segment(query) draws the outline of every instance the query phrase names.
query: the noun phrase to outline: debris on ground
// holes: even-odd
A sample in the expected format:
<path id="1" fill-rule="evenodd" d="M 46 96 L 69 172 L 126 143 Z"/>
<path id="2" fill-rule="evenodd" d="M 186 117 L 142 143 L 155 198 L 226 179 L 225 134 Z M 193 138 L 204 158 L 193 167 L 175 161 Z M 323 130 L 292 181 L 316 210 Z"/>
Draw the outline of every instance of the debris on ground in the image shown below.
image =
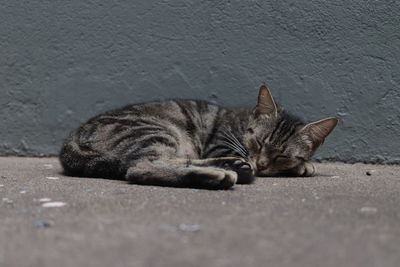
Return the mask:
<path id="1" fill-rule="evenodd" d="M 1 199 L 3 200 L 2 201 L 7 204 L 11 204 L 14 202 L 10 199 L 5 197 Z"/>
<path id="2" fill-rule="evenodd" d="M 57 201 L 53 202 L 47 202 L 42 204 L 42 207 L 48 208 L 51 207 L 62 207 L 66 205 L 66 203 L 64 202 Z"/>
<path id="3" fill-rule="evenodd" d="M 196 224 L 180 224 L 178 228 L 182 231 L 195 232 L 200 230 L 200 225 Z"/>
<path id="4" fill-rule="evenodd" d="M 200 230 L 200 225 L 196 224 L 182 224 L 184 223 L 180 224 L 176 227 L 177 226 L 165 225 L 160 225 L 159 228 L 160 230 L 165 231 L 173 231 L 178 230 L 188 232 L 195 232 Z"/>
<path id="5" fill-rule="evenodd" d="M 370 176 L 376 172 L 376 170 L 367 170 L 366 173 L 366 175 Z"/>
<path id="6" fill-rule="evenodd" d="M 368 215 L 377 213 L 378 209 L 374 207 L 362 207 L 360 210 L 361 213 L 366 214 Z"/>
<path id="7" fill-rule="evenodd" d="M 54 168 L 53 164 L 43 164 L 44 168 L 49 169 L 53 169 Z"/>
<path id="8" fill-rule="evenodd" d="M 39 220 L 35 222 L 35 227 L 38 228 L 47 228 L 52 226 L 53 224 L 52 222 L 43 220 Z"/>

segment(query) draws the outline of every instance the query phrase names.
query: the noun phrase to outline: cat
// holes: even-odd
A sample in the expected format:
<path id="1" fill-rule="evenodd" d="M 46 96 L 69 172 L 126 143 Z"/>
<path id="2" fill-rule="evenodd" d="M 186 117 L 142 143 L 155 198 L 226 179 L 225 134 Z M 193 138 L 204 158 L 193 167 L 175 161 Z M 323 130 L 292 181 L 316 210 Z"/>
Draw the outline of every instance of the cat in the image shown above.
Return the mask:
<path id="1" fill-rule="evenodd" d="M 316 150 L 337 125 L 338 120 L 333 117 L 310 123 L 305 123 L 299 118 L 278 107 L 266 85 L 262 85 L 259 90 L 257 105 L 253 108 L 224 108 L 204 101 L 184 100 L 168 100 L 131 105 L 96 116 L 81 126 L 68 137 L 62 146 L 59 158 L 65 173 L 72 176 L 124 179 L 131 183 L 149 185 L 214 189 L 228 189 L 237 183 L 248 184 L 254 182 L 256 176 L 312 176 L 315 172 L 314 165 L 309 160 Z"/>

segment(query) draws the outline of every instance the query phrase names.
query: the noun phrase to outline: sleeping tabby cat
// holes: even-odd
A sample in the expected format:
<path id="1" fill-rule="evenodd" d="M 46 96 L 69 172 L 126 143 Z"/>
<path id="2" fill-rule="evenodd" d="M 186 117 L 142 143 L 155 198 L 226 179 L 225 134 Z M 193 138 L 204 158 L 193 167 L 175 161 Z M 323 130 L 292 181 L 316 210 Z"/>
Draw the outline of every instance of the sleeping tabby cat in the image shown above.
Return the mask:
<path id="1" fill-rule="evenodd" d="M 256 176 L 313 176 L 315 169 L 309 159 L 337 124 L 337 119 L 330 118 L 307 124 L 276 105 L 269 90 L 264 84 L 259 91 L 258 102 L 255 108 L 224 108 L 204 101 L 178 100 L 163 101 L 132 105 L 96 116 L 84 124 L 70 135 L 62 146 L 60 160 L 66 174 L 75 176 L 98 177 L 117 179 L 125 179 L 131 183 L 180 187 L 192 187 L 214 189 L 228 189 L 236 183 L 252 183 Z"/>

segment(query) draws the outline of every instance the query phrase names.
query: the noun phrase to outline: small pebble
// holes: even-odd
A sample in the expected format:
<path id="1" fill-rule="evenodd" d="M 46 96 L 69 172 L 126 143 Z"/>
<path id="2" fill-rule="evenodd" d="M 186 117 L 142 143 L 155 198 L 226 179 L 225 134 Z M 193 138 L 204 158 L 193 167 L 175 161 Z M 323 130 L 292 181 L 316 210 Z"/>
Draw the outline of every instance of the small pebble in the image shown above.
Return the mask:
<path id="1" fill-rule="evenodd" d="M 27 193 L 27 190 L 22 190 L 18 193 L 23 194 Z"/>
<path id="2" fill-rule="evenodd" d="M 366 214 L 373 214 L 377 213 L 378 209 L 374 207 L 362 207 L 360 210 L 361 213 Z"/>
<path id="3" fill-rule="evenodd" d="M 371 176 L 374 172 L 375 174 L 376 170 L 368 170 L 367 172 L 366 170 L 366 175 L 369 176 Z"/>
<path id="4" fill-rule="evenodd" d="M 52 226 L 52 223 L 48 222 L 50 221 L 39 220 L 35 222 L 35 226 L 38 228 L 47 228 Z"/>
<path id="5" fill-rule="evenodd" d="M 46 177 L 47 179 L 52 180 L 57 180 L 60 178 L 58 177 L 54 177 L 48 176 L 50 177 Z"/>
<path id="6" fill-rule="evenodd" d="M 47 169 L 53 169 L 53 164 L 43 164 L 43 166 Z"/>
<path id="7" fill-rule="evenodd" d="M 200 225 L 196 224 L 180 224 L 178 228 L 180 229 L 178 230 L 190 232 L 195 232 L 200 230 Z"/>
<path id="8" fill-rule="evenodd" d="M 13 202 L 13 201 L 7 198 L 2 198 L 2 201 L 7 204 L 12 204 Z"/>
<path id="9" fill-rule="evenodd" d="M 62 207 L 66 205 L 66 203 L 64 202 L 45 202 L 47 203 L 43 203 L 42 206 L 43 207 L 47 208 L 52 207 Z"/>

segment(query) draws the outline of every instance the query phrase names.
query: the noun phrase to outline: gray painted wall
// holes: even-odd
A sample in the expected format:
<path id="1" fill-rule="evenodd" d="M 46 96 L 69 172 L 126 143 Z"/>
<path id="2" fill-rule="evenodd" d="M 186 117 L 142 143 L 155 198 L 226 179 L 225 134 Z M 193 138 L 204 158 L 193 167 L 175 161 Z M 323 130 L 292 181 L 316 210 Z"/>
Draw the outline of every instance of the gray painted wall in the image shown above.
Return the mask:
<path id="1" fill-rule="evenodd" d="M 342 121 L 316 157 L 337 160 L 400 163 L 400 90 L 400 1 L 316 1 L 258 1 L 254 0 L 220 1 L 206 0 L 152 1 L 93 1 L 71 0 L 24 1 L 3 0 L 0 6 L 1 21 L 0 32 L 0 123 L 0 155 L 53 155 L 57 153 L 61 142 L 68 132 L 97 113 L 126 104 L 156 99 L 179 97 L 207 99 L 228 106 L 254 105 L 258 86 L 265 80 L 281 105 L 307 119 L 313 120 L 335 115 Z"/>

